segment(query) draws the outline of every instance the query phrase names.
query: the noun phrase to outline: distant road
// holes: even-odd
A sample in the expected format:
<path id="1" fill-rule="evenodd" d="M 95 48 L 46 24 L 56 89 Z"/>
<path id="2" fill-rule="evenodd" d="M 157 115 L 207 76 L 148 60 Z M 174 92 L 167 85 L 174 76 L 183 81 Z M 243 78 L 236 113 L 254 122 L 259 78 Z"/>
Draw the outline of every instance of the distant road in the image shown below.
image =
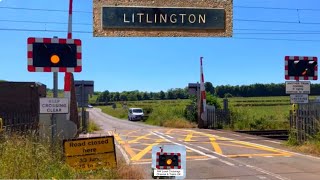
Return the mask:
<path id="1" fill-rule="evenodd" d="M 134 164 L 145 167 L 147 178 L 152 178 L 147 174 L 151 174 L 150 168 L 151 166 L 151 150 L 153 145 L 162 144 L 171 144 L 184 145 L 187 149 L 187 179 L 216 179 L 271 180 L 287 180 L 291 179 L 296 180 L 320 180 L 320 158 L 310 156 L 292 152 L 283 147 L 280 141 L 226 131 L 195 129 L 181 129 L 165 128 L 154 126 L 146 125 L 140 122 L 133 122 L 126 120 L 121 120 L 102 113 L 100 109 L 87 109 L 90 113 L 90 118 L 100 125 L 103 130 L 94 135 L 114 134 L 117 146 L 121 154 L 128 163 Z"/>

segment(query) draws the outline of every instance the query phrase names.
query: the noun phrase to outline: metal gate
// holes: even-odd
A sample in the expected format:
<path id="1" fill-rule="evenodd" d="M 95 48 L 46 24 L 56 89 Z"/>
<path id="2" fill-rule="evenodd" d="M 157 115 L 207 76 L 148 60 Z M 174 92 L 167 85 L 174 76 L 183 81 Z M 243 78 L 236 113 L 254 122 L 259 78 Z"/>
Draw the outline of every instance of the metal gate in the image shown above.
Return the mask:
<path id="1" fill-rule="evenodd" d="M 320 132 L 320 102 L 316 102 L 314 101 L 307 104 L 299 104 L 299 108 L 295 111 L 291 110 L 290 113 L 290 128 L 291 132 L 295 134 L 296 137 L 298 142 L 301 143 L 305 142 L 309 138 L 313 137 L 318 133 Z"/>
<path id="2" fill-rule="evenodd" d="M 228 110 L 221 109 L 217 109 L 213 106 L 208 106 L 207 104 L 206 108 L 207 114 L 207 120 L 206 127 L 210 129 L 220 129 L 227 125 L 230 125 L 230 114 Z"/>

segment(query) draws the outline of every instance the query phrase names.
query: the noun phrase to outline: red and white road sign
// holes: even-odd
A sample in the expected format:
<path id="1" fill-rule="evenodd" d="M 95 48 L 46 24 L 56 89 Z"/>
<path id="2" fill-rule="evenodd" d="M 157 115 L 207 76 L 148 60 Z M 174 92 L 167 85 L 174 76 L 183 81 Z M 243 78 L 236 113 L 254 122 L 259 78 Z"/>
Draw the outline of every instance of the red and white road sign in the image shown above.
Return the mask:
<path id="1" fill-rule="evenodd" d="M 82 47 L 81 40 L 79 39 L 71 39 L 51 38 L 41 38 L 29 37 L 27 41 L 28 47 L 27 49 L 28 51 L 27 55 L 28 59 L 28 71 L 31 72 L 81 72 L 82 70 Z M 55 43 L 60 44 L 75 44 L 76 46 L 77 52 L 76 56 L 77 60 L 77 66 L 75 67 L 35 67 L 33 63 L 33 43 L 44 43 L 51 44 Z"/>
<path id="2" fill-rule="evenodd" d="M 289 65 L 288 61 L 291 60 L 297 61 L 304 60 L 309 61 L 313 61 L 317 62 L 317 57 L 307 56 L 285 56 L 285 79 L 288 80 L 317 80 L 318 78 L 318 66 L 316 66 L 314 67 L 315 75 L 313 76 L 289 76 L 288 69 L 289 71 Z"/>

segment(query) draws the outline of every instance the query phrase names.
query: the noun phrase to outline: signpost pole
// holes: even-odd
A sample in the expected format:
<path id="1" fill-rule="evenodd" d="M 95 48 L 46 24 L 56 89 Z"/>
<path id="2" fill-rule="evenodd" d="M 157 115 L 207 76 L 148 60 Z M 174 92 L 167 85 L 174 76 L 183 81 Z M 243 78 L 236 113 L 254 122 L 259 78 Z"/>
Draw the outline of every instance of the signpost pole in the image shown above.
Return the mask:
<path id="1" fill-rule="evenodd" d="M 53 97 L 56 98 L 58 97 L 58 72 L 53 72 Z M 52 144 L 54 145 L 56 133 L 56 123 L 57 119 L 56 114 L 53 113 L 52 116 L 51 124 L 52 130 Z M 55 38 L 59 38 L 56 36 L 52 37 Z"/>
<path id="2" fill-rule="evenodd" d="M 56 98 L 58 97 L 58 74 L 57 72 L 53 72 L 53 97 Z M 56 117 L 57 119 L 56 114 L 53 113 L 52 116 L 51 124 L 52 128 L 52 144 L 54 144 L 54 140 L 56 135 L 56 120 L 57 122 Z"/>
<path id="3" fill-rule="evenodd" d="M 81 101 L 82 107 L 82 120 L 83 132 L 87 132 L 86 121 L 86 114 L 84 106 L 85 106 L 85 92 L 84 81 L 82 81 L 81 88 L 81 97 L 82 103 Z"/>

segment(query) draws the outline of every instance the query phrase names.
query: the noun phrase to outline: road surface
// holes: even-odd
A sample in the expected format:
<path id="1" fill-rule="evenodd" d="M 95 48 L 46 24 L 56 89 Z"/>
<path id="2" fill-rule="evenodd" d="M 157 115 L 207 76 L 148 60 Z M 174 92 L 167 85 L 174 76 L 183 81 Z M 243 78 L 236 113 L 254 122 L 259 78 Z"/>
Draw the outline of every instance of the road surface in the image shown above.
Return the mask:
<path id="1" fill-rule="evenodd" d="M 90 118 L 100 125 L 103 130 L 99 132 L 102 135 L 109 134 L 113 134 L 116 140 L 116 144 L 120 153 L 124 158 L 126 162 L 144 167 L 146 174 L 146 178 L 151 178 L 151 154 L 152 146 L 160 144 L 169 144 L 184 145 L 187 150 L 187 171 L 186 179 L 223 179 L 256 180 L 320 180 L 320 158 L 293 152 L 288 150 L 282 145 L 280 141 L 226 131 L 198 129 L 181 129 L 165 128 L 154 126 L 146 125 L 140 122 L 133 122 L 126 120 L 120 120 L 103 113 L 98 109 L 94 108 L 88 110 L 90 114 Z"/>

